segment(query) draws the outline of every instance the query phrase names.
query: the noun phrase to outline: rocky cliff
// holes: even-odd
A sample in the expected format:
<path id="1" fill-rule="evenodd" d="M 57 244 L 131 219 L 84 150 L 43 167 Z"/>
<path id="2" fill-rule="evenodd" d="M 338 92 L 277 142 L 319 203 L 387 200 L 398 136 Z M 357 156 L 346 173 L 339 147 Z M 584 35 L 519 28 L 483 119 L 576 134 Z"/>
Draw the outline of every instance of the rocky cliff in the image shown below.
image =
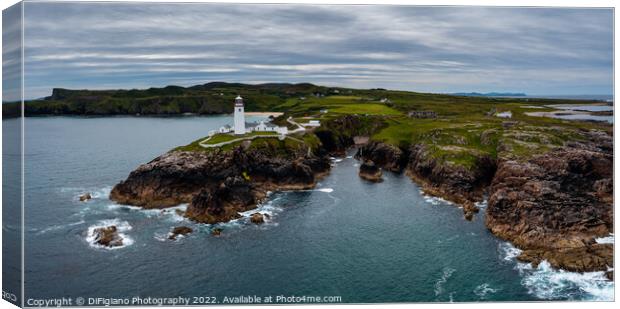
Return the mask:
<path id="1" fill-rule="evenodd" d="M 483 191 L 489 184 L 494 174 L 496 167 L 495 160 L 485 155 L 480 155 L 472 168 L 468 168 L 435 158 L 430 152 L 428 146 L 423 144 L 417 144 L 405 149 L 379 142 L 371 142 L 358 149 L 355 157 L 373 163 L 378 167 L 394 172 L 400 172 L 405 171 L 408 176 L 421 185 L 426 193 L 444 198 L 463 206 L 464 214 L 467 219 L 472 219 L 473 214 L 479 211 L 474 202 L 482 201 Z M 360 176 L 362 171 L 360 168 Z"/>
<path id="2" fill-rule="evenodd" d="M 486 225 L 496 236 L 510 241 L 520 248 L 525 250 L 519 258 L 524 261 L 532 262 L 536 265 L 544 258 L 553 266 L 576 271 L 606 270 L 613 265 L 613 248 L 611 244 L 596 244 L 594 239 L 613 233 L 613 157 L 610 136 L 593 133 L 589 134 L 590 142 L 575 142 L 523 162 L 508 160 L 500 162 L 497 172 L 492 182 L 486 215 Z"/>
<path id="3" fill-rule="evenodd" d="M 326 156 L 315 155 L 301 149 L 279 148 L 275 147 L 249 148 L 238 147 L 230 151 L 171 151 L 139 167 L 131 173 L 128 178 L 115 186 L 111 192 L 110 198 L 118 203 L 140 206 L 147 208 L 162 208 L 189 202 L 186 216 L 196 221 L 210 223 L 227 221 L 239 217 L 238 213 L 254 208 L 266 195 L 266 191 L 293 189 L 306 189 L 314 186 L 318 178 L 328 172 L 330 167 L 329 160 Z"/>

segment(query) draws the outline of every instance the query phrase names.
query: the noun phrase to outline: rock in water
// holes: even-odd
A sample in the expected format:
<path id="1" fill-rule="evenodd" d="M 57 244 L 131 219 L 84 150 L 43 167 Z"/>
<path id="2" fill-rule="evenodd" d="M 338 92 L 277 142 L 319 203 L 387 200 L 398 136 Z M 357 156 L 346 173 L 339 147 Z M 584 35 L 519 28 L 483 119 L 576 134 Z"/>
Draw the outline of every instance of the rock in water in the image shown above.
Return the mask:
<path id="1" fill-rule="evenodd" d="M 256 224 L 260 224 L 264 223 L 264 218 L 263 214 L 259 213 L 255 213 L 251 215 L 250 220 L 252 223 Z"/>
<path id="2" fill-rule="evenodd" d="M 117 227 L 112 225 L 112 226 L 96 228 L 93 232 L 94 239 L 94 243 L 102 246 L 109 247 L 117 247 L 123 245 L 123 238 L 118 234 Z"/>
<path id="3" fill-rule="evenodd" d="M 91 199 L 92 199 L 92 197 L 90 193 L 86 193 L 80 196 L 79 197 L 79 201 L 83 201 L 81 202 L 87 201 Z"/>
<path id="4" fill-rule="evenodd" d="M 212 235 L 216 236 L 220 236 L 222 232 L 222 229 L 218 228 L 214 228 L 211 232 Z"/>
<path id="5" fill-rule="evenodd" d="M 170 234 L 168 238 L 171 240 L 176 240 L 177 236 L 181 235 L 184 236 L 193 232 L 193 229 L 190 228 L 185 226 L 181 226 L 179 227 L 175 227 Z"/>
<path id="6" fill-rule="evenodd" d="M 374 182 L 380 182 L 383 180 L 382 177 L 382 172 L 380 168 L 375 165 L 373 161 L 368 160 L 366 161 L 360 165 L 359 172 L 359 176 L 363 179 Z"/>
<path id="7" fill-rule="evenodd" d="M 474 218 L 473 217 L 474 214 L 479 212 L 479 208 L 473 203 L 469 201 L 466 201 L 463 205 L 463 210 L 464 216 L 466 220 L 470 221 Z"/>

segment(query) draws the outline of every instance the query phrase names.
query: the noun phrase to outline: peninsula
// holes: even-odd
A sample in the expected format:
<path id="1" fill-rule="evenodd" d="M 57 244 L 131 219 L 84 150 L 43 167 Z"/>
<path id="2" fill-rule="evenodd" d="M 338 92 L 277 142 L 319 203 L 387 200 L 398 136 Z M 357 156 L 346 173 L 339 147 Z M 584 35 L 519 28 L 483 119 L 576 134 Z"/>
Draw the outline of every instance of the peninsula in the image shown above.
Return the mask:
<path id="1" fill-rule="evenodd" d="M 490 232 L 524 250 L 519 259 L 537 265 L 545 259 L 554 267 L 575 271 L 606 271 L 613 266 L 613 244 L 597 243 L 596 239 L 613 233 L 613 126 L 605 122 L 568 120 L 529 115 L 533 112 L 552 112 L 555 105 L 580 104 L 601 104 L 596 101 L 585 101 L 442 95 L 380 89 L 354 89 L 303 84 L 270 84 L 254 85 L 210 83 L 187 88 L 173 86 L 143 90 L 95 91 L 55 90 L 50 98 L 26 103 L 26 115 L 59 114 L 95 115 L 122 114 L 140 115 L 234 113 L 241 106 L 247 111 L 269 111 L 284 113 L 268 122 L 246 126 L 243 120 L 235 116 L 234 126 L 210 133 L 188 145 L 180 146 L 140 166 L 113 188 L 109 198 L 119 203 L 151 208 L 165 208 L 188 202 L 185 216 L 198 222 L 213 223 L 229 221 L 240 217 L 239 213 L 256 207 L 271 191 L 310 189 L 331 170 L 330 157 L 345 155 L 346 150 L 355 149 L 355 159 L 360 160 L 360 177 L 379 185 L 383 173 L 404 173 L 421 186 L 426 193 L 444 198 L 462 207 L 464 220 L 484 220 Z M 478 205 L 485 200 L 489 202 L 483 217 L 479 212 Z M 258 223 L 263 222 L 258 216 L 251 221 Z"/>

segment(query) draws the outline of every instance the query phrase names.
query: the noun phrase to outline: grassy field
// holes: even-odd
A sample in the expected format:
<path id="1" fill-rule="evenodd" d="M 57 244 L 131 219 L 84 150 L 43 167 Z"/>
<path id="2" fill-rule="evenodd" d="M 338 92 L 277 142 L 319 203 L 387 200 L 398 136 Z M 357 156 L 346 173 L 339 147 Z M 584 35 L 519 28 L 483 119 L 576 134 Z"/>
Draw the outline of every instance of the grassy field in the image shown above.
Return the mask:
<path id="1" fill-rule="evenodd" d="M 350 95 L 338 95 L 291 97 L 273 106 L 273 110 L 282 110 L 286 114 L 276 120 L 280 125 L 286 125 L 285 119 L 290 116 L 302 123 L 312 119 L 325 123 L 346 115 L 356 115 L 369 124 L 380 122 L 379 129 L 358 133 L 370 135 L 371 140 L 380 141 L 404 148 L 417 144 L 426 144 L 436 159 L 465 167 L 472 167 L 478 157 L 485 154 L 496 159 L 500 154 L 505 158 L 512 158 L 522 160 L 562 145 L 568 141 L 581 139 L 581 131 L 594 129 L 612 132 L 612 125 L 602 123 L 575 121 L 529 116 L 525 112 L 542 111 L 552 111 L 544 105 L 555 104 L 585 104 L 582 102 L 561 100 L 507 99 L 499 99 L 479 97 L 463 97 L 395 91 L 371 90 L 359 90 Z M 302 140 L 306 147 L 316 148 L 320 143 L 313 133 L 305 133 L 283 141 L 276 139 L 255 139 L 249 147 L 285 147 L 305 147 L 297 141 Z M 412 118 L 406 115 L 410 111 L 434 111 L 438 118 L 428 119 Z M 217 135 L 208 142 L 213 144 L 237 138 L 231 135 Z M 195 142 L 180 149 L 205 151 Z M 499 118 L 494 114 L 510 110 L 512 119 Z M 234 143 L 223 147 L 224 150 L 232 149 L 241 143 Z"/>
<path id="2" fill-rule="evenodd" d="M 268 84 L 252 85 L 235 83 L 214 82 L 190 87 L 171 86 L 160 88 L 117 90 L 77 90 L 57 89 L 47 98 L 25 102 L 26 116 L 45 115 L 145 115 L 213 114 L 232 113 L 234 96 L 243 95 L 247 111 L 279 111 L 285 114 L 274 119 L 274 123 L 294 129 L 286 120 L 289 116 L 301 123 L 319 119 L 323 125 L 319 130 L 326 129 L 325 125 L 346 115 L 357 115 L 363 130 L 354 133 L 352 128 L 343 128 L 339 134 L 358 134 L 367 135 L 372 139 L 405 148 L 415 144 L 426 144 L 437 159 L 464 166 L 471 166 L 477 156 L 485 155 L 496 157 L 523 159 L 562 145 L 567 142 L 582 139 L 582 132 L 588 130 L 602 130 L 611 133 L 614 127 L 608 124 L 528 116 L 527 112 L 552 111 L 547 105 L 556 104 L 583 104 L 596 102 L 546 99 L 472 97 L 378 89 L 356 89 L 319 86 L 306 83 L 296 84 Z M 320 143 L 314 134 L 308 132 L 295 135 L 282 141 L 277 138 L 261 138 L 253 140 L 249 147 L 306 147 L 316 148 Z M 4 103 L 3 112 L 4 117 L 17 117 L 20 113 L 19 103 Z M 437 113 L 437 118 L 431 119 L 410 118 L 406 115 L 411 111 L 431 111 Z M 176 149 L 196 151 L 213 151 L 199 145 L 206 137 Z M 218 134 L 208 142 L 214 144 L 233 140 L 239 137 L 228 134 Z M 511 111 L 512 119 L 494 117 L 496 112 Z M 221 147 L 225 150 L 239 146 L 241 141 Z M 255 132 L 254 134 L 268 134 L 271 132 Z"/>

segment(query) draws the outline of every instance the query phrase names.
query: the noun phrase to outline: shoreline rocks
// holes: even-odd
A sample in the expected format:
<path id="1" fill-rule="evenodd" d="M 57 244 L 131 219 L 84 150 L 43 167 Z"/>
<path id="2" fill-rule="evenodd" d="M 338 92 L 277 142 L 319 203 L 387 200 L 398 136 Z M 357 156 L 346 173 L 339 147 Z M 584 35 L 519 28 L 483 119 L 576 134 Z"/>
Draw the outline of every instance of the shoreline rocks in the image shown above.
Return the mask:
<path id="1" fill-rule="evenodd" d="M 613 267 L 613 244 L 596 244 L 594 238 L 606 236 L 613 232 L 613 198 L 611 194 L 613 181 L 613 156 L 610 150 L 595 147 L 602 144 L 585 143 L 566 146 L 535 157 L 525 162 L 520 162 L 508 160 L 501 162 L 491 185 L 485 224 L 492 233 L 501 238 L 511 242 L 524 251 L 519 260 L 529 261 L 536 265 L 543 259 L 548 260 L 552 266 L 573 271 L 598 271 Z"/>

